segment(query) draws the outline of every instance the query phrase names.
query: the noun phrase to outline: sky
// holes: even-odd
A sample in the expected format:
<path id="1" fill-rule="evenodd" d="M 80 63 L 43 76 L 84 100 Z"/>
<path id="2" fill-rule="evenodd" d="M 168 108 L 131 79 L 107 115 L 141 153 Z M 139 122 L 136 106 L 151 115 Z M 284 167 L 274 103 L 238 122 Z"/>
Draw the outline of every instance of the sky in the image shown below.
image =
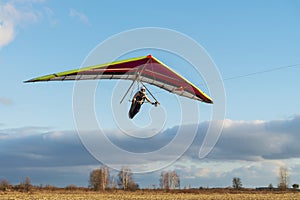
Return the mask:
<path id="1" fill-rule="evenodd" d="M 300 156 L 299 152 L 300 108 L 299 98 L 300 50 L 300 4 L 297 0 L 279 1 L 187 1 L 183 2 L 165 1 L 98 1 L 0 0 L 0 65 L 2 72 L 0 91 L 0 179 L 6 179 L 13 183 L 19 183 L 28 175 L 34 184 L 50 184 L 63 187 L 70 184 L 87 186 L 90 171 L 107 162 L 113 166 L 125 165 L 132 160 L 136 182 L 142 187 L 157 185 L 161 171 L 176 170 L 181 177 L 181 186 L 204 187 L 229 187 L 233 177 L 240 177 L 245 187 L 267 186 L 271 183 L 277 185 L 279 167 L 284 166 L 289 169 L 291 184 L 300 182 Z M 223 81 L 211 80 L 199 73 L 188 60 L 167 50 L 146 48 L 112 56 L 116 59 L 123 59 L 151 54 L 191 81 L 209 95 L 214 95 L 210 84 L 222 84 L 227 101 L 222 101 L 226 111 L 222 120 L 223 128 L 211 152 L 203 158 L 198 158 L 199 149 L 203 144 L 209 125 L 221 123 L 212 117 L 212 111 L 220 102 L 217 95 L 212 97 L 216 103 L 211 105 L 192 101 L 149 86 L 161 103 L 156 109 L 146 104 L 133 122 L 127 119 L 128 96 L 124 104 L 116 104 L 129 86 L 130 82 L 107 81 L 87 82 L 95 85 L 93 109 L 101 130 L 90 129 L 88 133 L 78 133 L 78 123 L 88 123 L 93 120 L 77 116 L 76 102 L 87 97 L 89 90 L 76 92 L 79 86 L 73 82 L 56 82 L 25 84 L 23 81 L 39 76 L 86 66 L 87 63 L 110 62 L 105 60 L 104 54 L 97 54 L 97 49 L 106 41 L 129 30 L 142 29 L 147 27 L 154 27 L 177 32 L 191 39 L 201 46 L 212 61 Z M 115 153 L 106 148 L 107 143 L 98 138 L 101 132 L 117 146 L 127 152 L 142 153 L 150 153 L 144 156 L 140 156 Z M 151 157 L 151 153 L 169 146 L 173 150 Z M 150 38 L 155 43 L 163 43 L 164 38 L 157 36 L 155 38 L 137 37 L 142 41 Z M 107 55 L 114 50 L 124 48 L 121 45 L 107 49 Z M 189 114 L 183 119 L 183 109 L 187 109 Z M 128 45 L 137 43 L 137 40 L 128 40 Z M 189 49 L 188 55 L 196 54 L 194 49 Z M 98 148 L 89 148 L 88 141 Z M 174 41 L 174 46 L 185 46 Z M 158 134 L 154 136 L 153 131 L 159 129 Z M 181 139 L 181 132 L 187 133 Z M 83 108 L 90 106 L 82 103 Z M 195 115 L 196 120 L 190 119 Z"/>

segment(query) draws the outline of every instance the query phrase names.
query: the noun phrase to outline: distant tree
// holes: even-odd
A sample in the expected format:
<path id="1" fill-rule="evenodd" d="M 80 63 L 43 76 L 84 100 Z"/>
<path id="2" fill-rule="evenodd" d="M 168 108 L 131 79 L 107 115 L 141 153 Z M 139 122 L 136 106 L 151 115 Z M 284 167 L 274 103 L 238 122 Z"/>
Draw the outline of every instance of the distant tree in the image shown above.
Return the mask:
<path id="1" fill-rule="evenodd" d="M 288 169 L 285 167 L 280 167 L 279 170 L 279 180 L 278 189 L 282 190 L 286 190 L 288 188 L 289 180 L 289 176 Z"/>
<path id="2" fill-rule="evenodd" d="M 4 179 L 0 181 L 0 190 L 4 191 L 8 190 L 10 186 L 9 182 L 5 179 Z"/>
<path id="3" fill-rule="evenodd" d="M 135 191 L 139 189 L 139 185 L 132 180 L 133 181 L 130 181 L 128 186 L 128 190 L 133 191 Z"/>
<path id="4" fill-rule="evenodd" d="M 273 188 L 274 190 L 273 184 L 271 182 L 268 186 L 268 189 L 272 190 Z"/>
<path id="5" fill-rule="evenodd" d="M 53 191 L 59 188 L 56 188 L 58 187 L 48 184 L 46 184 L 44 187 L 45 190 Z"/>
<path id="6" fill-rule="evenodd" d="M 171 174 L 171 189 L 180 188 L 180 178 L 178 174 L 177 175 L 176 171 L 172 171 L 170 172 Z"/>
<path id="7" fill-rule="evenodd" d="M 29 192 L 32 188 L 31 181 L 29 177 L 27 176 L 23 182 L 23 183 L 20 184 L 24 190 L 25 192 Z"/>
<path id="8" fill-rule="evenodd" d="M 110 183 L 110 172 L 108 167 L 106 166 L 104 166 L 100 168 L 101 170 L 101 181 L 100 188 L 103 190 L 107 189 L 109 187 Z"/>
<path id="9" fill-rule="evenodd" d="M 238 189 L 242 188 L 242 183 L 240 178 L 238 177 L 234 177 L 232 181 L 232 186 L 234 189 Z"/>
<path id="10" fill-rule="evenodd" d="M 170 189 L 180 188 L 180 178 L 176 171 L 171 171 L 167 172 L 161 172 L 161 175 L 159 180 L 161 189 L 169 190 Z"/>
<path id="11" fill-rule="evenodd" d="M 90 173 L 89 182 L 89 187 L 96 191 L 100 190 L 100 186 L 101 180 L 100 182 L 101 176 L 101 170 L 99 169 L 94 169 L 96 170 L 92 170 Z"/>
<path id="12" fill-rule="evenodd" d="M 110 183 L 110 175 L 109 168 L 107 166 L 103 166 L 98 169 L 96 169 L 91 172 L 90 173 L 89 183 L 89 187 L 93 188 L 96 191 L 100 190 L 104 190 L 108 188 Z"/>
<path id="13" fill-rule="evenodd" d="M 157 186 L 156 184 L 152 184 L 152 189 L 154 189 L 155 190 Z"/>
<path id="14" fill-rule="evenodd" d="M 74 190 L 73 191 L 78 189 L 78 187 L 74 184 L 72 184 L 67 186 L 66 185 L 65 190 L 72 190 L 70 191 Z"/>
<path id="15" fill-rule="evenodd" d="M 119 187 L 125 190 L 135 190 L 139 188 L 138 183 L 137 185 L 134 181 L 132 172 L 130 168 L 126 167 L 122 167 L 118 174 L 118 183 Z"/>
<path id="16" fill-rule="evenodd" d="M 36 187 L 41 190 L 43 189 L 43 184 L 41 183 Z"/>
<path id="17" fill-rule="evenodd" d="M 292 185 L 293 189 L 299 189 L 299 184 L 294 184 Z"/>
<path id="18" fill-rule="evenodd" d="M 170 188 L 170 186 L 169 179 L 170 181 L 169 177 L 169 173 L 167 172 L 161 172 L 160 178 L 159 181 L 160 183 L 159 184 L 161 189 L 169 190 Z"/>

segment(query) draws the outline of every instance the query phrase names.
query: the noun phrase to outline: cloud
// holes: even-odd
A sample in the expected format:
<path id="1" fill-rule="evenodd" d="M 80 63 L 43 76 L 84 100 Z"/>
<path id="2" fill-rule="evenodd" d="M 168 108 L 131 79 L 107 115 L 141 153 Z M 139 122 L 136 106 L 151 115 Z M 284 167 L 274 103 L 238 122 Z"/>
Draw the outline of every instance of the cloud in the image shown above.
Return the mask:
<path id="1" fill-rule="evenodd" d="M 0 103 L 4 105 L 9 106 L 13 104 L 13 101 L 10 99 L 3 97 L 0 96 Z"/>
<path id="2" fill-rule="evenodd" d="M 246 160 L 261 160 L 279 159 L 300 158 L 300 146 L 296 144 L 300 137 L 298 133 L 300 129 L 300 116 L 295 116 L 294 118 L 286 120 L 277 120 L 262 122 L 264 121 L 235 121 L 227 120 L 227 124 L 224 128 L 218 143 L 209 156 L 211 158 L 221 159 Z"/>
<path id="3" fill-rule="evenodd" d="M 35 184 L 53 184 L 63 186 L 73 183 L 87 186 L 87 179 L 92 165 L 94 168 L 101 164 L 97 161 L 89 154 L 81 143 L 76 132 L 74 131 L 49 131 L 49 128 L 41 127 L 21 127 L 23 128 L 7 129 L 0 130 L 0 160 L 1 164 L 0 169 L 0 177 L 7 179 L 13 183 L 17 183 L 25 177 L 29 175 Z M 77 173 L 80 169 L 82 170 L 80 174 Z"/>
<path id="4" fill-rule="evenodd" d="M 42 0 L 12 0 L 0 5 L 0 48 L 1 48 L 6 45 L 13 41 L 19 29 L 27 26 L 28 24 L 32 24 L 38 22 L 42 16 L 43 15 L 39 10 L 34 8 L 33 4 L 41 3 L 45 2 Z"/>
<path id="5" fill-rule="evenodd" d="M 238 121 L 226 120 L 224 128 L 220 138 L 213 150 L 208 156 L 207 159 L 228 160 L 234 160 L 251 161 L 284 159 L 295 158 L 300 158 L 300 146 L 296 144 L 300 137 L 297 130 L 300 130 L 300 116 L 295 116 L 294 118 L 286 120 L 277 120 L 264 122 L 252 121 Z M 117 130 L 107 130 L 106 135 L 114 144 L 123 149 L 131 152 L 140 153 L 145 153 L 157 150 L 163 147 L 173 140 L 179 127 L 174 127 L 150 138 L 133 138 Z M 51 131 L 46 127 L 22 127 L 24 128 L 8 129 L 0 131 L 11 136 L 9 137 L 25 137 L 35 135 L 42 135 L 42 139 L 51 142 L 59 142 L 72 144 L 76 145 L 80 144 L 76 131 Z M 198 152 L 203 140 L 208 123 L 203 121 L 199 126 L 197 135 L 193 143 L 184 155 L 189 158 L 198 160 Z M 86 133 L 97 136 L 98 131 Z M 170 155 L 161 155 L 161 159 Z M 176 146 L 182 145 L 179 141 Z M 98 145 L 101 146 L 101 140 Z M 170 153 L 176 154 L 176 151 Z"/>
<path id="6" fill-rule="evenodd" d="M 300 116 L 296 116 L 290 119 L 267 121 L 240 121 L 226 120 L 224 129 L 218 142 L 211 153 L 204 159 L 198 159 L 198 153 L 209 122 L 204 122 L 199 125 L 198 133 L 192 145 L 180 159 L 164 170 L 176 170 L 182 179 L 182 185 L 205 186 L 218 186 L 223 187 L 230 186 L 232 177 L 239 176 L 245 186 L 266 186 L 271 183 L 276 186 L 278 167 L 286 164 L 293 172 L 293 176 L 300 175 L 296 173 L 300 168 L 299 162 L 300 158 L 300 148 L 298 144 L 300 137 L 297 133 L 300 129 Z M 46 127 L 23 127 L 12 129 L 0 129 L 0 173 L 0 177 L 6 178 L 12 182 L 16 182 L 29 175 L 34 183 L 49 183 L 63 186 L 72 183 L 87 186 L 89 171 L 101 163 L 92 157 L 83 145 L 76 131 L 68 131 L 60 130 L 52 131 Z M 122 148 L 132 152 L 144 153 L 162 148 L 176 137 L 177 127 L 173 127 L 149 139 L 130 138 L 119 131 L 111 130 L 105 132 L 112 142 Z M 167 154 L 163 154 L 149 160 L 141 159 L 137 161 L 138 167 L 155 168 L 157 162 L 163 161 L 176 154 L 175 150 Z M 128 158 L 118 155 L 111 154 L 103 145 L 102 140 L 97 140 L 96 144 L 100 146 L 104 154 L 116 160 L 120 164 L 124 163 Z M 160 172 L 154 172 L 150 174 L 157 178 L 150 178 L 151 182 L 147 182 L 141 175 L 137 176 L 141 186 L 158 182 Z M 99 134 L 92 131 L 85 134 Z M 176 146 L 182 145 L 180 140 Z"/>
<path id="7" fill-rule="evenodd" d="M 85 14 L 76 10 L 72 8 L 71 7 L 69 14 L 70 17 L 76 19 L 77 19 L 82 23 L 86 25 L 90 25 L 89 19 L 88 18 Z"/>
<path id="8" fill-rule="evenodd" d="M 300 147 L 297 143 L 300 139 L 298 132 L 300 129 L 300 116 L 296 116 L 292 118 L 284 120 L 260 121 L 235 121 L 226 119 L 224 123 L 225 124 L 221 135 L 217 143 L 210 154 L 206 157 L 209 159 L 224 160 L 257 161 L 272 160 L 296 158 L 300 158 Z M 175 138 L 178 127 L 173 127 L 148 139 L 134 138 L 125 135 L 121 132 L 116 131 L 106 132 L 106 134 L 114 144 L 125 150 L 136 153 L 145 153 L 155 151 L 165 146 Z M 209 123 L 207 122 L 203 122 L 199 124 L 197 134 L 192 144 L 183 156 L 185 156 L 199 161 L 198 154 L 206 133 Z M 177 152 L 175 149 L 167 155 L 160 155 L 159 159 L 165 159 L 169 156 L 174 156 Z M 176 147 L 180 147 L 184 145 L 184 141 L 177 141 Z M 186 125 L 185 129 L 188 134 L 189 132 L 189 125 Z M 215 124 L 219 122 L 211 122 Z"/>
<path id="9" fill-rule="evenodd" d="M 49 128 L 45 127 L 35 127 L 24 127 L 12 129 L 4 129 L 0 130 L 0 134 L 4 137 L 0 142 L 2 147 L 0 151 L 0 160 L 6 160 L 8 166 L 8 162 L 15 163 L 22 163 L 22 167 L 30 167 L 37 166 L 34 162 L 39 161 L 38 165 L 45 166 L 65 166 L 72 165 L 72 162 L 84 164 L 87 164 L 89 159 L 81 159 L 84 157 L 91 158 L 88 153 L 84 148 L 76 132 L 77 131 L 49 131 Z M 2 156 L 12 159 L 2 159 Z M 21 160 L 22 162 L 18 162 Z"/>
<path id="10" fill-rule="evenodd" d="M 45 15 L 51 26 L 51 27 L 55 27 L 58 23 L 58 21 L 55 17 L 55 13 L 54 12 L 51 8 L 47 7 L 44 7 L 43 9 L 45 13 Z"/>
<path id="11" fill-rule="evenodd" d="M 13 40 L 15 36 L 15 31 L 16 21 L 18 17 L 19 14 L 13 5 L 12 5 L 8 3 L 0 7 L 0 20 L 1 24 L 0 31 L 0 48 L 7 44 Z"/>

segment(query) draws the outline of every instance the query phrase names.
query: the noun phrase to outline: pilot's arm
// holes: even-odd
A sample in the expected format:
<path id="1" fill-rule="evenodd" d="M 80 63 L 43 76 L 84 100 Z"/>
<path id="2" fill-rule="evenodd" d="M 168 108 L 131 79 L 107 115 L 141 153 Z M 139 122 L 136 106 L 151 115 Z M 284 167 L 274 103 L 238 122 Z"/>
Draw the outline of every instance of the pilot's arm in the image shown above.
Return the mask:
<path id="1" fill-rule="evenodd" d="M 158 106 L 160 103 L 156 101 L 157 102 L 153 102 L 147 97 L 149 96 L 145 95 L 145 99 L 150 103 L 153 105 Z"/>
<path id="2" fill-rule="evenodd" d="M 154 104 L 149 98 L 146 94 L 145 96 L 144 96 L 147 101 L 152 104 Z"/>

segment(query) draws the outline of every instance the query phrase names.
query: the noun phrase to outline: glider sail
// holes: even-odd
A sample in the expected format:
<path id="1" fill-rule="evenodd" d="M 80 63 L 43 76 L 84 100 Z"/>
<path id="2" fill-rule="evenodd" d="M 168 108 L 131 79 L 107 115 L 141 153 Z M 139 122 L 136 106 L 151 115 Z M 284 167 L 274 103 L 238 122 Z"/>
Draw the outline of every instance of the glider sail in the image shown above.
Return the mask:
<path id="1" fill-rule="evenodd" d="M 55 81 L 80 80 L 107 79 L 120 79 L 138 81 L 143 83 L 147 83 L 158 87 L 181 96 L 187 97 L 193 99 L 208 103 L 213 103 L 212 99 L 189 81 L 156 58 L 151 55 L 119 61 L 98 65 L 52 74 L 31 79 L 24 82 Z"/>

